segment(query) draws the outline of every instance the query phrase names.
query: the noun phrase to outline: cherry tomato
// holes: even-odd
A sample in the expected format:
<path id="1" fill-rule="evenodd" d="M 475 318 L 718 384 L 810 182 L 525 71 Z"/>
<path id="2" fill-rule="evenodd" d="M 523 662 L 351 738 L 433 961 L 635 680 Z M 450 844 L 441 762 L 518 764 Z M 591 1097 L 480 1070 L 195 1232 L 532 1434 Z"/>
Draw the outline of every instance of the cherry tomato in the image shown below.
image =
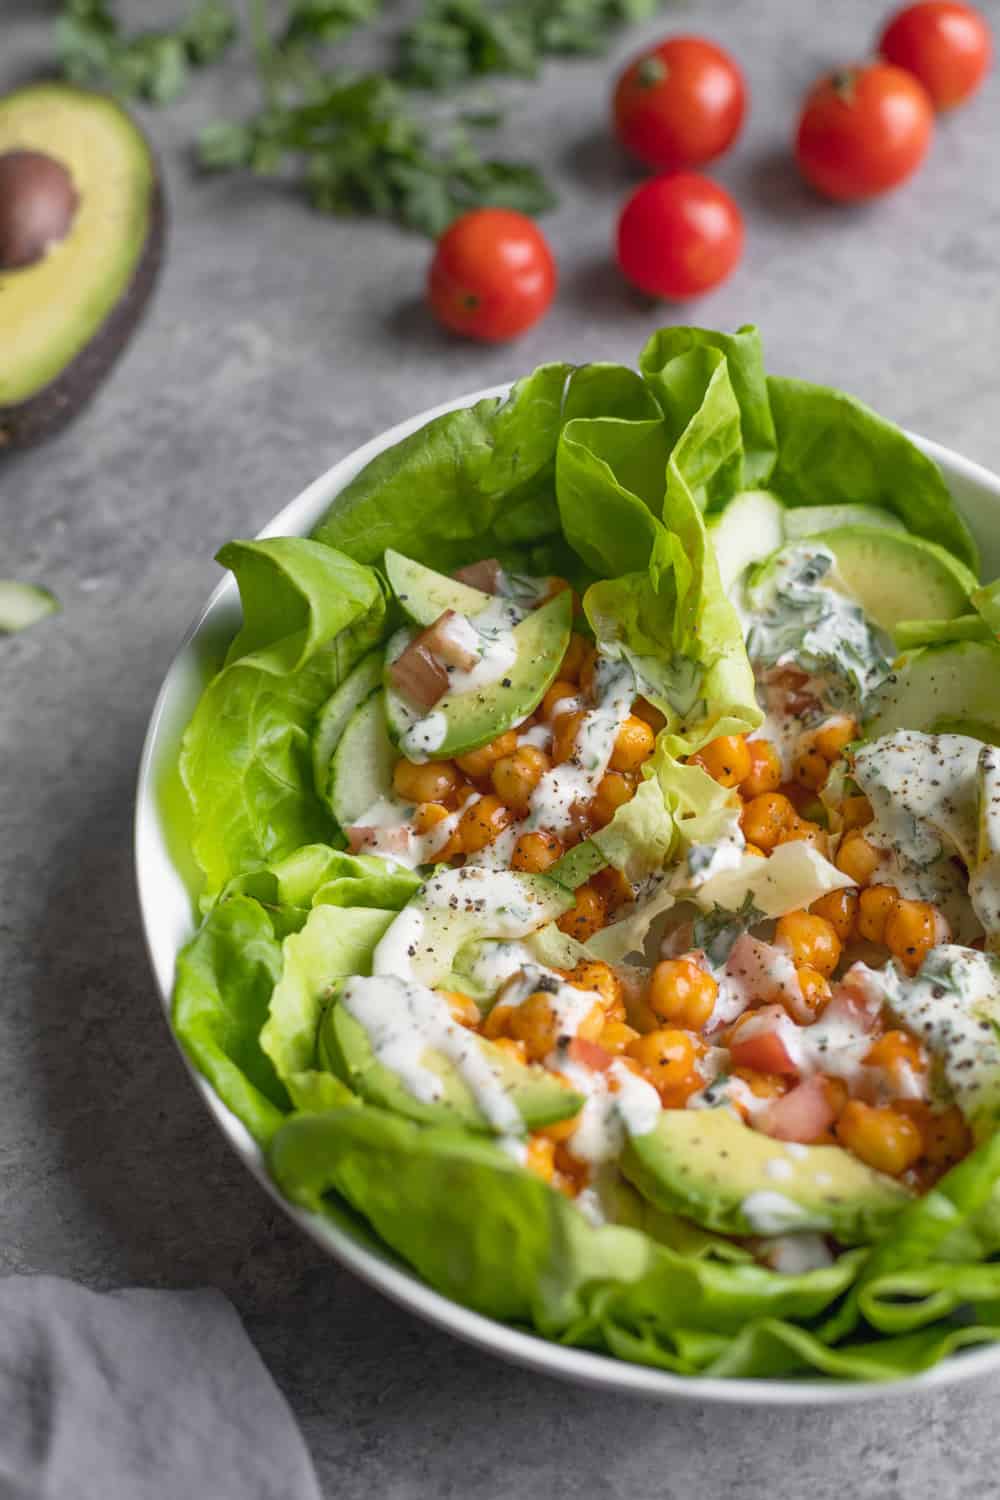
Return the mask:
<path id="1" fill-rule="evenodd" d="M 837 72 L 820 80 L 807 96 L 797 129 L 796 156 L 802 174 L 818 191 L 838 201 L 866 199 L 896 187 L 916 170 L 928 149 L 933 131 L 933 109 L 925 88 L 910 74 L 887 63 L 877 62 Z"/>
<path id="2" fill-rule="evenodd" d="M 916 76 L 926 89 L 937 109 L 950 109 L 963 102 L 978 90 L 992 61 L 992 41 L 989 28 L 983 16 L 971 6 L 952 0 L 923 0 L 898 12 L 889 23 L 882 36 L 878 49 L 886 60 Z"/>
<path id="3" fill-rule="evenodd" d="M 634 59 L 621 76 L 615 90 L 613 105 L 616 132 L 625 147 L 650 166 L 670 170 L 698 166 L 718 157 L 733 143 L 742 125 L 746 107 L 746 91 L 743 75 L 732 58 L 718 46 L 703 38 L 683 36 L 667 39 Z"/>
<path id="4" fill-rule="evenodd" d="M 704 292 L 726 279 L 741 257 L 744 236 L 742 215 L 733 199 L 723 189 L 705 177 L 691 172 L 658 175 L 641 185 L 626 202 L 617 227 L 617 261 L 626 278 L 645 293 L 659 298 L 682 299 Z"/>
<path id="5" fill-rule="evenodd" d="M 485 341 L 502 342 L 523 333 L 543 316 L 553 299 L 557 282 L 556 265 L 547 240 L 532 219 L 512 210 L 487 208 L 470 211 L 455 221 L 439 239 L 429 272 L 428 295 L 433 310 L 441 322 L 454 331 Z"/>

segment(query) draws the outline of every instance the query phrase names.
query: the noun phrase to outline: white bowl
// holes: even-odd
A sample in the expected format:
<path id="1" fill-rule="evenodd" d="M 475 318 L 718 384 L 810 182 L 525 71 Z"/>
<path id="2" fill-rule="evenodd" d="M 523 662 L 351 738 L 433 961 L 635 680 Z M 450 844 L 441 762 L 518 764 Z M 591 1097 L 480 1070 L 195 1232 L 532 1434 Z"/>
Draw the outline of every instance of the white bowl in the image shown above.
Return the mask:
<path id="1" fill-rule="evenodd" d="M 346 1218 L 339 1224 L 291 1205 L 279 1194 L 268 1174 L 263 1154 L 241 1122 L 221 1102 L 207 1081 L 188 1063 L 190 1073 L 224 1136 L 246 1166 L 291 1218 L 327 1252 L 394 1301 L 470 1343 L 524 1366 L 587 1385 L 666 1399 L 773 1405 L 812 1405 L 866 1401 L 877 1395 L 941 1386 L 1000 1369 L 1000 1346 L 961 1354 L 916 1377 L 885 1383 L 840 1383 L 811 1380 L 729 1380 L 683 1377 L 547 1341 L 469 1310 L 433 1290 L 388 1254 L 373 1250 Z M 195 920 L 187 887 L 178 868 L 182 853 L 172 846 L 158 791 L 176 756 L 182 734 L 206 680 L 241 621 L 239 599 L 233 579 L 227 576 L 217 587 L 171 663 L 153 709 L 142 754 L 137 793 L 135 851 L 138 890 L 147 946 L 168 1022 L 176 954 L 194 932 Z M 341 490 L 373 458 L 438 415 L 508 391 L 505 384 L 456 399 L 391 428 L 333 466 L 290 503 L 260 533 L 261 537 L 309 533 Z M 939 465 L 982 550 L 985 577 L 1000 575 L 1000 478 L 933 442 L 914 436 L 914 441 Z"/>

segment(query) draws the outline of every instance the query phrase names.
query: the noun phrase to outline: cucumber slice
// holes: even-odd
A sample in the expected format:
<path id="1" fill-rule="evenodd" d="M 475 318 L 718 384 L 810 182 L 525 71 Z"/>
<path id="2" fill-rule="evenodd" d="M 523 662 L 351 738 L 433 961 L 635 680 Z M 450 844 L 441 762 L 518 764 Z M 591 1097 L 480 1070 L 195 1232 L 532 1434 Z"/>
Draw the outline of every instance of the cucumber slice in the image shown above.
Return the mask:
<path id="1" fill-rule="evenodd" d="M 492 596 L 435 571 L 388 548 L 385 553 L 385 569 L 390 585 L 405 613 L 417 624 L 426 627 L 432 625 L 448 608 L 466 616 L 475 616 L 491 603 Z"/>
<path id="2" fill-rule="evenodd" d="M 390 741 L 386 724 L 384 692 L 376 690 L 350 717 L 342 733 L 330 766 L 329 803 L 340 828 L 351 827 L 374 803 L 392 794 L 392 773 L 398 754 Z"/>
<path id="3" fill-rule="evenodd" d="M 312 753 L 314 778 L 317 792 L 325 800 L 328 794 L 332 757 L 348 723 L 356 711 L 371 695 L 381 683 L 384 651 L 379 646 L 361 659 L 336 690 L 319 713 L 313 737 Z"/>
<path id="4" fill-rule="evenodd" d="M 902 728 L 916 731 L 966 733 L 994 743 L 1000 735 L 1000 699 L 996 693 L 1000 677 L 1000 643 L 992 641 L 966 641 L 922 648 L 903 658 L 890 678 L 872 695 L 864 728 L 865 738 L 873 739 Z"/>
<path id="5" fill-rule="evenodd" d="M 900 620 L 894 628 L 893 633 L 896 644 L 901 651 L 907 651 L 928 645 L 936 645 L 965 640 L 988 640 L 994 637 L 983 617 L 978 614 L 963 614 L 948 620 Z"/>
<path id="6" fill-rule="evenodd" d="M 904 523 L 893 513 L 883 508 L 864 504 L 802 506 L 787 510 L 785 518 L 785 530 L 788 541 L 796 540 L 819 533 L 854 526 L 863 526 L 906 533 L 907 529 Z"/>
<path id="7" fill-rule="evenodd" d="M 60 606 L 54 595 L 44 588 L 14 580 L 0 580 L 0 634 L 13 634 L 25 629 L 59 610 Z"/>
<path id="8" fill-rule="evenodd" d="M 724 591 L 728 594 L 749 566 L 768 557 L 781 546 L 785 538 L 785 508 L 777 498 L 768 491 L 744 491 L 735 497 L 720 514 L 709 519 L 707 529 L 715 550 Z"/>

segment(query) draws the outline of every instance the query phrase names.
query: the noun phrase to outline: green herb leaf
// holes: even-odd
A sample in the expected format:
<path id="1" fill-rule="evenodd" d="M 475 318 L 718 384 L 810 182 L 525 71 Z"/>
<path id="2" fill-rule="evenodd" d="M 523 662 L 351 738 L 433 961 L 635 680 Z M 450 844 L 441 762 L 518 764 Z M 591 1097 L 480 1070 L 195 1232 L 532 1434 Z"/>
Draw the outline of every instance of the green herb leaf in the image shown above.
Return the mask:
<path id="1" fill-rule="evenodd" d="M 75 83 L 105 88 L 123 98 L 141 97 L 153 103 L 166 104 L 178 98 L 189 86 L 191 69 L 217 61 L 238 33 L 235 18 L 227 0 L 201 0 L 176 30 L 151 31 L 125 37 L 106 0 L 65 0 L 63 11 L 56 24 L 56 43 L 63 74 Z"/>
<path id="2" fill-rule="evenodd" d="M 741 936 L 757 924 L 765 920 L 765 914 L 754 905 L 752 894 L 748 892 L 741 907 L 734 912 L 715 904 L 712 911 L 696 918 L 693 925 L 693 947 L 703 949 L 713 967 L 720 967 L 725 964 L 734 945 Z"/>

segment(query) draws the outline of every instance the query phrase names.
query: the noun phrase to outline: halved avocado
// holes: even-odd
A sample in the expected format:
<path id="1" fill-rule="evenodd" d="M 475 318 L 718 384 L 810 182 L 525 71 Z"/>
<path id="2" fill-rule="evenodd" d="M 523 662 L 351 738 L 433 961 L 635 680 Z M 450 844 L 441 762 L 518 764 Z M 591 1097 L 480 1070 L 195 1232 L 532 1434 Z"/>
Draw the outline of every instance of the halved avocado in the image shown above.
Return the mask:
<path id="1" fill-rule="evenodd" d="M 911 1197 L 907 1189 L 837 1146 L 790 1146 L 748 1127 L 728 1107 L 709 1110 L 664 1110 L 650 1132 L 630 1137 L 619 1165 L 626 1176 L 658 1209 L 684 1214 L 702 1227 L 722 1233 L 744 1235 L 808 1231 L 829 1232 L 845 1243 L 865 1243 L 877 1238 Z"/>
<path id="2" fill-rule="evenodd" d="M 366 1029 L 339 1001 L 327 1009 L 319 1035 L 320 1057 L 325 1066 L 367 1102 L 427 1124 L 456 1125 L 487 1131 L 493 1129 L 454 1064 L 441 1053 L 428 1049 L 423 1058 L 424 1065 L 441 1079 L 442 1093 L 438 1100 L 422 1101 L 408 1091 L 398 1075 L 376 1058 Z M 486 1060 L 517 1108 L 527 1129 L 537 1129 L 574 1116 L 583 1105 L 584 1099 L 543 1068 L 520 1062 L 491 1042 L 470 1032 L 467 1044 Z"/>
<path id="3" fill-rule="evenodd" d="M 110 98 L 60 83 L 29 85 L 0 99 L 0 379 L 0 448 L 31 446 L 61 429 L 92 396 L 131 336 L 155 283 L 162 252 L 165 215 L 158 170 L 144 136 L 124 110 Z"/>

